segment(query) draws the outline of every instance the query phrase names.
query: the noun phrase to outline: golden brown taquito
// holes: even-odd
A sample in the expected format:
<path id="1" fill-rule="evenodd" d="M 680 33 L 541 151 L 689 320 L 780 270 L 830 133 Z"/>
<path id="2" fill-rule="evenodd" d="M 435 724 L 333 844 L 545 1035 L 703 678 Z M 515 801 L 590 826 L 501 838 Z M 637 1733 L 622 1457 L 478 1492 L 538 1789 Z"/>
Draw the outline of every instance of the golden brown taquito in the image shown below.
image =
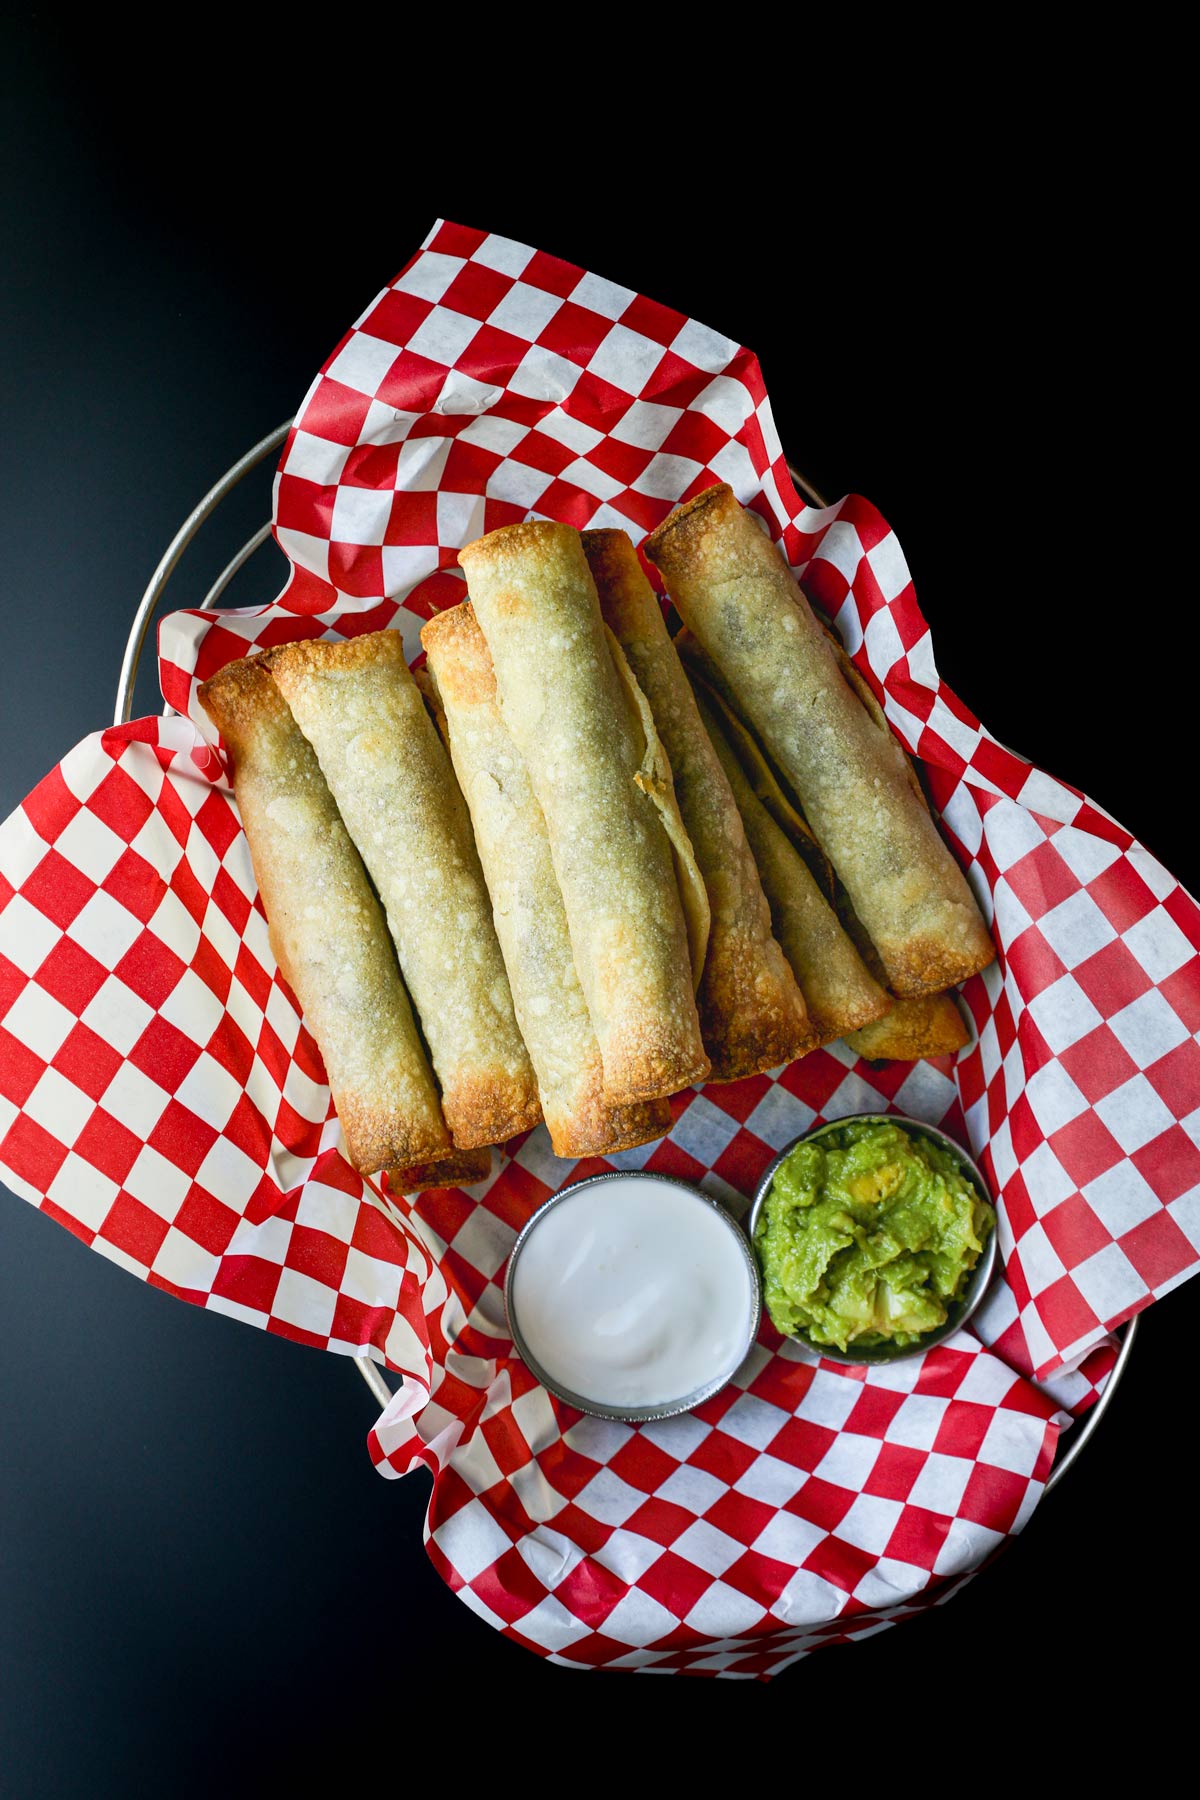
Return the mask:
<path id="1" fill-rule="evenodd" d="M 459 1151 L 500 1142 L 535 1124 L 540 1114 L 533 1072 L 519 1032 L 467 813 L 446 752 L 407 666 L 400 633 L 389 629 L 342 642 L 306 641 L 272 650 L 265 659 L 317 760 L 380 897 L 441 1090 L 443 1112 Z"/>
<path id="2" fill-rule="evenodd" d="M 733 792 L 769 905 L 774 932 L 805 995 L 809 1017 L 820 1043 L 829 1042 L 886 1015 L 892 1002 L 878 982 L 874 980 L 800 854 L 758 798 L 722 730 L 719 720 L 701 691 L 695 691 L 699 712 Z"/>
<path id="3" fill-rule="evenodd" d="M 955 1052 L 969 1041 L 970 1033 L 952 991 L 940 994 L 898 998 L 893 996 L 891 1010 L 882 1018 L 847 1036 L 849 1046 L 867 1059 L 911 1061 Z M 875 979 L 884 984 L 884 972 L 878 954 L 853 910 L 845 891 L 838 887 L 834 903 L 842 924 Z"/>
<path id="4" fill-rule="evenodd" d="M 878 1021 L 848 1035 L 846 1041 L 857 1053 L 871 1060 L 911 1061 L 955 1053 L 970 1040 L 970 1034 L 952 992 L 896 1000 L 889 1013 Z"/>
<path id="5" fill-rule="evenodd" d="M 798 982 L 772 932 L 770 912 L 732 791 L 700 717 L 690 685 L 669 636 L 660 605 L 627 534 L 617 529 L 583 532 L 583 547 L 595 582 L 603 616 L 620 643 L 651 711 L 670 764 L 678 803 L 707 889 L 711 918 L 707 952 L 698 997 L 702 1034 L 715 1080 L 735 1080 L 793 1061 L 817 1041 Z"/>
<path id="6" fill-rule="evenodd" d="M 491 652 L 502 716 L 521 755 L 545 822 L 578 975 L 603 1063 L 605 1096 L 614 1105 L 667 1096 L 709 1073 L 695 1001 L 693 958 L 666 820 L 674 799 L 661 748 L 646 729 L 617 670 L 578 531 L 559 523 L 533 521 L 497 530 L 460 552 L 471 599 Z"/>
<path id="7" fill-rule="evenodd" d="M 886 977 L 877 953 L 852 911 L 828 861 L 756 739 L 736 714 L 721 691 L 720 673 L 685 627 L 674 640 L 690 676 L 699 683 L 758 798 L 804 859 L 875 980 L 886 988 Z M 969 1032 L 952 993 L 893 999 L 887 1015 L 847 1037 L 847 1042 L 860 1054 L 874 1060 L 908 1060 L 953 1053 L 969 1040 Z M 835 639 L 838 661 L 880 730 L 891 733 L 885 715 Z M 925 806 L 924 796 L 910 763 L 911 784 Z"/>
<path id="8" fill-rule="evenodd" d="M 225 740 L 234 791 L 268 921 L 271 948 L 321 1051 L 350 1160 L 365 1173 L 392 1163 L 436 1157 L 452 1147 L 381 909 L 311 749 L 259 657 L 230 663 L 199 688 L 199 700 Z"/>
<path id="9" fill-rule="evenodd" d="M 521 1030 L 536 1073 L 542 1109 L 555 1154 L 565 1158 L 608 1154 L 662 1137 L 670 1130 L 671 1112 L 666 1099 L 615 1104 L 606 1097 L 601 1056 L 575 966 L 565 911 L 553 864 L 546 825 L 523 760 L 501 716 L 490 652 L 468 601 L 430 620 L 421 633 L 428 660 L 417 680 L 444 725 L 454 767 L 469 810 Z"/>
<path id="10" fill-rule="evenodd" d="M 386 1174 L 389 1190 L 396 1194 L 412 1195 L 434 1189 L 471 1185 L 487 1179 L 491 1175 L 492 1157 L 490 1148 L 482 1147 L 468 1151 L 455 1152 L 446 1159 L 387 1168 Z"/>
<path id="11" fill-rule="evenodd" d="M 910 995 L 941 991 L 987 965 L 995 950 L 965 877 L 913 789 L 907 761 L 894 739 L 881 733 L 844 677 L 831 647 L 776 546 L 725 484 L 707 490 L 669 516 L 645 543 L 645 552 L 660 569 L 679 613 L 719 668 L 740 711 L 790 784 L 877 950 L 895 994 Z"/>

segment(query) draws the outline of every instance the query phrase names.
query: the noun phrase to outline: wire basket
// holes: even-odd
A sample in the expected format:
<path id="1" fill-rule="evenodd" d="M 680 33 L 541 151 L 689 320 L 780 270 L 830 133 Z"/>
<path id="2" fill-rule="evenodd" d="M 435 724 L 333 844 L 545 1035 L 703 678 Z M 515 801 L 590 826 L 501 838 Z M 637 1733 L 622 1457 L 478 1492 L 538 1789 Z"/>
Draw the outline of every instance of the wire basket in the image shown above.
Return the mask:
<path id="1" fill-rule="evenodd" d="M 292 425 L 290 420 L 264 437 L 238 459 L 200 500 L 168 544 L 136 608 L 125 647 L 117 689 L 114 722 L 119 725 L 131 719 L 135 686 L 151 622 L 184 554 L 244 478 L 280 449 Z M 1047 1492 L 1056 1487 L 1086 1447 L 1110 1404 L 1124 1374 L 1139 1325 L 1135 1317 L 1120 1328 L 1118 1356 L 1099 1399 L 1071 1433 L 1065 1452 L 1056 1461 L 1047 1483 Z M 271 540 L 271 519 L 261 524 L 228 560 L 199 603 L 202 610 L 213 610 L 238 574 L 262 546 Z M 394 1395 L 377 1364 L 356 1357 L 353 1364 L 380 1406 L 386 1406 Z M 823 508 L 827 503 L 818 490 L 789 462 L 789 469 L 798 491 L 812 504 Z M 168 704 L 163 714 L 174 711 Z"/>

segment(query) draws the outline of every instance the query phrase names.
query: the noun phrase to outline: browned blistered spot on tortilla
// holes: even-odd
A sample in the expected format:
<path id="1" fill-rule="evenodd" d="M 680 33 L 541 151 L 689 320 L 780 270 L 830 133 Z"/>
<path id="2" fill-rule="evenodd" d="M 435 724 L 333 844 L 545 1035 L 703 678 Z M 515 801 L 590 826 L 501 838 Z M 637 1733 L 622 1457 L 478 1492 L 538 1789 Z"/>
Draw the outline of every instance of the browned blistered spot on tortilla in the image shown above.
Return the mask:
<path id="1" fill-rule="evenodd" d="M 306 639 L 276 647 L 263 653 L 260 660 L 272 673 L 281 668 L 307 673 L 348 673 L 386 661 L 407 665 L 400 631 L 391 628 L 341 640 Z"/>
<path id="2" fill-rule="evenodd" d="M 774 968 L 764 968 L 760 939 L 725 931 L 719 938 L 719 952 L 706 966 L 698 997 L 703 1041 L 712 1061 L 712 1081 L 730 1081 L 748 1077 L 799 1059 L 817 1045 L 817 1035 L 806 1009 L 789 1003 L 790 994 L 779 985 Z"/>
<path id="3" fill-rule="evenodd" d="M 251 724 L 259 728 L 267 723 L 292 725 L 291 716 L 283 697 L 271 679 L 265 657 L 259 654 L 228 663 L 198 689 L 198 699 L 227 743 L 232 746 L 242 729 Z"/>
<path id="4" fill-rule="evenodd" d="M 934 939 L 911 939 L 901 949 L 896 946 L 880 947 L 893 993 L 902 998 L 941 993 L 950 987 L 957 986 L 995 960 L 995 947 L 989 940 L 984 948 L 979 948 L 976 933 L 964 931 L 964 947 L 960 950 Z"/>
<path id="5" fill-rule="evenodd" d="M 612 1064 L 621 1070 L 619 1089 L 606 1079 L 604 1094 L 611 1105 L 626 1104 L 653 1099 L 705 1080 L 710 1073 L 711 1063 L 706 1053 L 700 1053 L 689 1065 L 682 1062 L 677 1041 L 664 1027 L 643 1023 L 612 1033 L 610 1040 Z"/>
<path id="6" fill-rule="evenodd" d="M 438 683 L 452 699 L 464 704 L 484 704 L 495 699 L 496 689 L 494 669 L 469 601 L 465 601 L 428 622 L 421 631 L 421 642 L 428 655 L 443 651 L 444 660 L 439 659 Z"/>
<path id="7" fill-rule="evenodd" d="M 458 1080 L 452 1088 L 443 1088 L 442 1107 L 457 1150 L 467 1150 L 500 1143 L 536 1125 L 541 1119 L 541 1105 L 524 1079 L 514 1079 L 498 1068 L 484 1079 L 470 1078 Z"/>
<path id="8" fill-rule="evenodd" d="M 565 1158 L 576 1158 L 589 1155 L 606 1156 L 653 1141 L 667 1134 L 671 1128 L 672 1116 L 669 1101 L 661 1098 L 629 1104 L 613 1104 L 605 1095 L 598 1056 L 582 1083 L 573 1093 L 569 1117 L 547 1119 L 555 1154 Z"/>
<path id="9" fill-rule="evenodd" d="M 721 482 L 703 491 L 676 509 L 643 541 L 642 549 L 647 558 L 661 568 L 667 560 L 677 565 L 692 560 L 710 524 L 731 505 L 738 504 L 729 485 Z"/>
<path id="10" fill-rule="evenodd" d="M 433 1157 L 451 1148 L 450 1139 L 440 1121 L 423 1124 L 420 1120 L 381 1119 L 377 1102 L 362 1100 L 356 1093 L 343 1091 L 338 1097 L 337 1109 L 351 1163 L 361 1173 L 373 1173 L 391 1164 L 413 1162 Z"/>

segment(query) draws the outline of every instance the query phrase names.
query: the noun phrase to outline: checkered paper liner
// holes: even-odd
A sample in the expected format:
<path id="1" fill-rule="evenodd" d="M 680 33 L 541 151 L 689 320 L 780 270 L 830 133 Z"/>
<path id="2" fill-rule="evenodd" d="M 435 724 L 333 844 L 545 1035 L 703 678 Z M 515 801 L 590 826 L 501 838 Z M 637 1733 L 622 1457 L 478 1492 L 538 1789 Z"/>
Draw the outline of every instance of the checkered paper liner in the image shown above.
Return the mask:
<path id="1" fill-rule="evenodd" d="M 0 1171 L 11 1186 L 109 1257 L 165 1291 L 302 1342 L 381 1360 L 406 1378 L 369 1440 L 383 1473 L 432 1468 L 428 1550 L 446 1579 L 477 1611 L 518 1640 L 562 1662 L 764 1675 L 818 1644 L 871 1632 L 948 1593 L 1024 1522 L 1042 1490 L 1060 1427 L 1094 1398 L 1113 1361 L 1112 1328 L 1194 1271 L 1200 1239 L 1200 912 L 1169 874 L 1095 804 L 998 745 L 940 680 L 899 544 L 875 509 L 854 495 L 825 510 L 802 507 L 788 477 L 758 364 L 748 351 L 665 307 L 509 240 L 440 223 L 413 261 L 361 316 L 312 385 L 282 454 L 275 490 L 276 535 L 293 568 L 278 602 L 246 613 L 173 615 L 159 636 L 162 691 L 183 716 L 110 729 L 79 744 L 0 828 Z M 511 1351 L 499 1286 L 509 1246 L 531 1209 L 569 1178 L 606 1165 L 557 1161 L 541 1128 L 508 1148 L 489 1184 L 403 1200 L 360 1178 L 346 1162 L 319 1055 L 274 964 L 246 846 L 195 687 L 233 656 L 296 637 L 400 627 L 414 656 L 422 620 L 463 596 L 456 551 L 480 533 L 533 514 L 645 534 L 677 503 L 720 478 L 757 512 L 844 640 L 914 753 L 997 938 L 999 962 L 964 991 L 977 1039 L 956 1061 L 872 1067 L 835 1045 L 773 1075 L 681 1095 L 668 1139 L 612 1160 L 694 1178 L 739 1210 L 775 1149 L 814 1121 L 892 1107 L 942 1125 L 971 1145 L 998 1194 L 1003 1273 L 976 1328 L 921 1360 L 865 1371 L 819 1362 L 765 1328 L 753 1356 L 727 1390 L 689 1417 L 635 1429 L 581 1418 L 548 1397 Z"/>

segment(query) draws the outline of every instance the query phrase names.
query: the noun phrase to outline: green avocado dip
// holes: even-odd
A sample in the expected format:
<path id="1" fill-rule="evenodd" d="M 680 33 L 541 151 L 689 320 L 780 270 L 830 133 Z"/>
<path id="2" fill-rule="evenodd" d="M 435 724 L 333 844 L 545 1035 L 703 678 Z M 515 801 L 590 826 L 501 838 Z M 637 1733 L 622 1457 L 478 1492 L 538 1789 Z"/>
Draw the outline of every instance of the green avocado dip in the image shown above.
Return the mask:
<path id="1" fill-rule="evenodd" d="M 950 1305 L 962 1294 L 996 1220 L 994 1210 L 950 1153 L 935 1140 L 894 1122 L 858 1121 L 842 1125 L 796 1146 L 776 1170 L 756 1224 L 755 1243 L 764 1276 L 765 1302 L 773 1323 L 783 1335 L 801 1334 L 817 1346 L 873 1348 L 887 1342 L 903 1348 L 945 1323 Z"/>

